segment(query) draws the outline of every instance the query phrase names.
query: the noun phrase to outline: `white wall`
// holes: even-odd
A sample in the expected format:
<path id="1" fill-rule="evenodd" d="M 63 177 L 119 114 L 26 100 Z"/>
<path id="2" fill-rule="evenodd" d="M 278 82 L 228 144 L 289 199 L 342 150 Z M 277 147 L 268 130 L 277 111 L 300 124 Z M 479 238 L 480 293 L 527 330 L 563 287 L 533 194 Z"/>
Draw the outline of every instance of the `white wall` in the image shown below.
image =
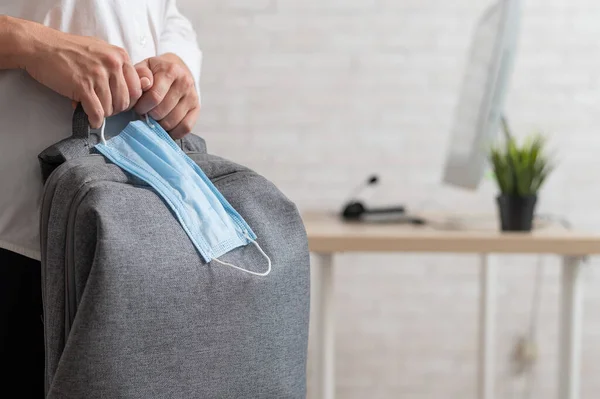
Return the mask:
<path id="1" fill-rule="evenodd" d="M 476 192 L 463 192 L 440 185 L 442 167 L 472 27 L 488 0 L 178 0 L 181 7 L 195 23 L 205 57 L 202 83 L 204 107 L 197 131 L 207 139 L 210 151 L 248 165 L 270 178 L 303 209 L 337 210 L 352 187 L 373 171 L 382 175 L 381 202 L 404 202 L 410 206 L 458 212 L 494 212 L 495 187 L 488 181 Z M 477 259 L 472 256 L 381 256 L 341 256 L 337 273 L 338 395 L 342 399 L 385 398 L 475 398 L 476 348 Z M 512 126 L 523 134 L 539 129 L 550 134 L 561 163 L 541 197 L 540 210 L 565 215 L 580 228 L 600 230 L 600 173 L 598 155 L 600 148 L 600 3 L 594 0 L 525 0 L 522 38 L 508 108 Z M 500 398 L 511 398 L 523 381 L 510 377 L 508 357 L 514 337 L 527 329 L 536 257 L 502 257 L 498 373 Z M 547 257 L 539 331 L 541 352 L 535 398 L 553 398 L 556 384 L 558 260 Z M 588 270 L 583 365 L 583 398 L 600 397 L 600 300 L 598 271 Z"/>

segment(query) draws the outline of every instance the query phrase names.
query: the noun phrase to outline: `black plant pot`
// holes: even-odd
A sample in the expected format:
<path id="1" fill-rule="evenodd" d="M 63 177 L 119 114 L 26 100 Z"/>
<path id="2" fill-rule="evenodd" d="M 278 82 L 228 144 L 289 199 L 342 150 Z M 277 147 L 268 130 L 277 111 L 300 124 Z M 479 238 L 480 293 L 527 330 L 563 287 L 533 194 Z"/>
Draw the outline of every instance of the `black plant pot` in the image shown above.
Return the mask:
<path id="1" fill-rule="evenodd" d="M 536 195 L 523 197 L 516 196 L 500 195 L 497 199 L 502 231 L 531 231 L 532 229 L 533 221 L 537 199 Z"/>

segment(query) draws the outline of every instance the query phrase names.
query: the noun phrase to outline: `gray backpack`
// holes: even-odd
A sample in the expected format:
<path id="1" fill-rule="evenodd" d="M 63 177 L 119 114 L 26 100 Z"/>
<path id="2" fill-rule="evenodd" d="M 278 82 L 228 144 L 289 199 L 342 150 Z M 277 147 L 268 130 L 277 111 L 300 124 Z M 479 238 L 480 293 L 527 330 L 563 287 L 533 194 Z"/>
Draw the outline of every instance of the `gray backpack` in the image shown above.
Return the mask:
<path id="1" fill-rule="evenodd" d="M 179 144 L 203 170 L 234 208 L 242 215 L 258 236 L 258 241 L 273 263 L 273 271 L 266 277 L 252 276 L 224 266 L 204 263 L 181 226 L 161 199 L 150 187 L 94 152 L 95 136 L 91 135 L 86 115 L 78 107 L 73 120 L 73 136 L 45 150 L 39 157 L 45 182 L 41 219 L 42 270 L 46 358 L 46 397 L 53 399 L 85 398 L 164 399 L 211 398 L 306 398 L 306 365 L 309 313 L 309 257 L 306 234 L 297 209 L 273 184 L 249 169 L 207 153 L 204 141 L 191 134 Z M 251 244 L 233 251 L 222 258 L 253 271 L 264 271 L 264 259 Z"/>

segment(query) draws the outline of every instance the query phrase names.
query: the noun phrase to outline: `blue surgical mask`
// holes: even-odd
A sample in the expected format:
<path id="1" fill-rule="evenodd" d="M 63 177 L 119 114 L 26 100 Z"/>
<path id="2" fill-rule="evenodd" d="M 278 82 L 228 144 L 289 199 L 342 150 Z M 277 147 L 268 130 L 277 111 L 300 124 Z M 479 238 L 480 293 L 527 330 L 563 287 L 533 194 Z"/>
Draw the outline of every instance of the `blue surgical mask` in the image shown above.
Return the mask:
<path id="1" fill-rule="evenodd" d="M 94 147 L 112 162 L 131 174 L 143 180 L 156 190 L 175 215 L 206 263 L 213 261 L 258 276 L 267 276 L 271 270 L 271 261 L 256 242 L 256 235 L 245 221 L 221 194 L 197 164 L 186 155 L 159 124 L 146 116 L 146 122 L 140 120 L 129 123 L 121 133 L 108 141 L 104 139 L 104 125 L 101 130 L 101 143 Z M 268 262 L 268 270 L 263 273 L 254 272 L 217 259 L 232 250 L 249 244 L 254 244 Z"/>

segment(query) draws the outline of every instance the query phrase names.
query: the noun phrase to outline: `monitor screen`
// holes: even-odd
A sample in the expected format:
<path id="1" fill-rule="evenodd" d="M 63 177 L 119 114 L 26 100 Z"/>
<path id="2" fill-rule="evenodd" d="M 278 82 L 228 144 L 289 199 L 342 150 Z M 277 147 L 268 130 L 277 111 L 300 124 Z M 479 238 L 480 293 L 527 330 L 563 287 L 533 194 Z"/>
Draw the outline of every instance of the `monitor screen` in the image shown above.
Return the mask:
<path id="1" fill-rule="evenodd" d="M 510 74 L 516 41 L 516 0 L 502 0 L 488 8 L 476 26 L 455 115 L 444 179 L 446 183 L 465 188 L 476 188 L 481 180 L 486 164 L 486 156 L 487 150 L 499 128 L 502 105 Z"/>

